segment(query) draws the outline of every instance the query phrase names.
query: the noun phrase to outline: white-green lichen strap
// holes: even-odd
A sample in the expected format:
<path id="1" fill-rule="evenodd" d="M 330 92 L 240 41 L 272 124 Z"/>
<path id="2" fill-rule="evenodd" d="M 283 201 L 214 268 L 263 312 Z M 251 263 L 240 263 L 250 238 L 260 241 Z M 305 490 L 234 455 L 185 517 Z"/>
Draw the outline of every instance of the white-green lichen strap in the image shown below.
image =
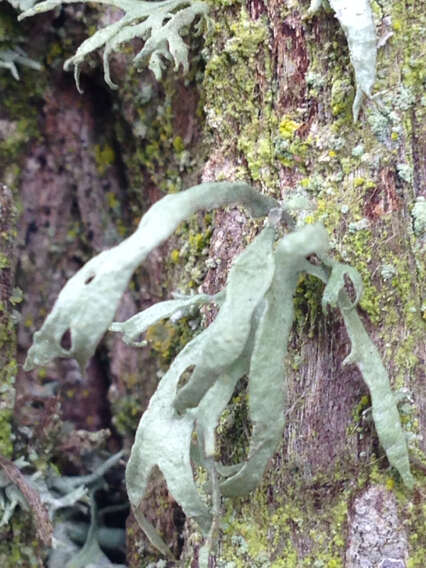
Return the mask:
<path id="1" fill-rule="evenodd" d="M 331 260 L 327 260 L 327 265 L 331 270 L 328 275 L 326 281 L 326 286 L 323 293 L 322 302 L 323 312 L 329 306 L 335 308 L 339 306 L 342 309 L 352 309 L 357 305 L 362 295 L 363 289 L 363 285 L 361 277 L 358 271 L 352 267 L 345 264 L 341 264 Z M 339 300 L 345 296 L 345 277 L 352 283 L 355 294 L 354 302 L 349 302 L 346 307 Z"/>
<path id="2" fill-rule="evenodd" d="M 148 408 L 143 415 L 137 429 L 135 440 L 126 469 L 126 484 L 130 502 L 137 521 L 155 547 L 163 553 L 171 556 L 168 548 L 144 515 L 140 506 L 146 490 L 150 474 L 155 466 L 159 468 L 167 483 L 168 489 L 187 515 L 197 521 L 204 533 L 208 533 L 211 522 L 211 514 L 199 494 L 194 482 L 190 457 L 190 453 L 195 417 L 190 411 L 181 416 L 177 414 L 172 405 L 176 392 L 177 384 L 183 372 L 196 361 L 204 342 L 203 333 L 191 341 L 178 355 L 167 372 L 161 380 L 156 391 L 150 401 Z"/>
<path id="3" fill-rule="evenodd" d="M 87 263 L 66 283 L 41 329 L 34 334 L 34 342 L 28 353 L 24 368 L 30 370 L 39 365 L 47 365 L 54 357 L 75 357 L 84 370 L 102 336 L 111 324 L 119 301 L 134 271 L 150 252 L 170 236 L 181 222 L 199 210 L 216 208 L 238 202 L 246 206 L 254 216 L 265 216 L 272 207 L 278 205 L 274 199 L 261 195 L 248 185 L 243 183 L 220 182 L 201 184 L 180 193 L 166 196 L 153 205 L 143 217 L 136 231 L 119 245 L 96 256 Z M 61 345 L 65 334 L 69 334 L 70 347 Z"/>
<path id="4" fill-rule="evenodd" d="M 215 442 L 216 430 L 220 417 L 228 404 L 234 392 L 237 382 L 248 372 L 249 364 L 249 359 L 246 352 L 221 373 L 221 374 L 213 386 L 209 389 L 200 402 L 196 410 L 197 420 L 198 445 L 201 445 L 199 456 L 199 460 L 202 464 L 205 458 L 211 458 L 215 457 L 216 451 L 216 446 Z"/>
<path id="5" fill-rule="evenodd" d="M 41 70 L 41 64 L 29 58 L 23 50 L 17 47 L 13 49 L 0 49 L 0 68 L 4 68 L 8 69 L 16 80 L 19 80 L 19 74 L 17 69 L 16 64 L 20 64 L 26 66 L 35 70 Z"/>
<path id="6" fill-rule="evenodd" d="M 89 498 L 90 504 L 90 525 L 84 545 L 78 553 L 72 556 L 72 558 L 65 564 L 65 568 L 87 568 L 91 566 L 115 566 L 117 565 L 112 565 L 110 560 L 103 551 L 100 546 L 98 541 L 99 535 L 97 508 L 94 494 L 97 490 L 95 489 L 90 492 Z"/>
<path id="7" fill-rule="evenodd" d="M 372 11 L 369 0 L 327 0 L 334 11 L 348 41 L 350 59 L 355 72 L 356 88 L 356 93 L 353 105 L 353 112 L 354 122 L 357 122 L 364 94 L 371 98 L 371 91 L 376 78 L 376 68 L 377 46 L 376 31 Z M 317 11 L 324 2 L 323 0 L 312 0 L 309 12 L 311 14 Z"/>
<path id="8" fill-rule="evenodd" d="M 394 395 L 391 389 L 388 374 L 381 360 L 378 350 L 368 335 L 355 308 L 349 310 L 350 300 L 346 297 L 339 302 L 347 331 L 351 342 L 351 352 L 344 363 L 353 363 L 357 365 L 370 392 L 373 418 L 378 437 L 390 464 L 397 470 L 406 486 L 410 488 L 414 487 L 414 479 L 410 470 L 407 442 L 403 431 Z"/>
<path id="9" fill-rule="evenodd" d="M 249 323 L 248 333 L 240 329 L 238 342 L 227 342 L 229 330 L 217 340 L 213 336 L 212 328 L 224 309 L 229 317 L 239 311 L 234 304 L 243 294 L 242 287 L 253 288 L 252 281 L 256 271 L 256 288 L 260 288 L 260 298 L 268 286 L 273 274 L 272 249 L 274 230 L 269 225 L 234 263 L 231 269 L 226 290 L 226 298 L 215 321 L 212 325 L 189 343 L 177 357 L 160 383 L 140 421 L 126 472 L 126 479 L 129 498 L 139 523 L 155 546 L 164 548 L 153 528 L 140 510 L 139 506 L 145 492 L 149 476 L 154 466 L 158 466 L 165 478 L 170 492 L 188 516 L 196 520 L 206 535 L 210 527 L 211 517 L 195 486 L 190 459 L 191 444 L 195 421 L 199 421 L 199 431 L 203 446 L 202 451 L 203 457 L 209 459 L 214 449 L 214 433 L 220 413 L 231 397 L 236 382 L 248 367 L 241 355 L 245 348 L 250 330 L 251 316 L 258 302 L 251 294 L 254 303 L 247 308 Z M 213 393 L 207 392 L 207 404 L 216 393 L 219 397 L 208 411 L 202 401 L 197 408 L 179 415 L 173 407 L 178 383 L 183 373 L 190 367 L 200 368 L 210 362 L 212 340 L 217 343 L 216 367 L 220 359 L 221 376 L 215 376 L 221 386 L 212 387 Z M 226 305 L 228 296 L 233 300 L 231 307 Z M 256 270 L 250 267 L 255 259 L 259 259 L 254 263 Z M 249 277 L 249 287 L 244 277 Z M 217 329 L 222 332 L 222 325 Z"/>
<path id="10" fill-rule="evenodd" d="M 250 365 L 248 390 L 249 398 L 249 416 L 253 427 L 248 458 L 237 473 L 221 483 L 221 491 L 224 496 L 241 496 L 246 495 L 258 485 L 263 476 L 266 467 L 281 440 L 284 426 L 284 413 L 286 401 L 286 388 L 283 361 L 286 353 L 288 337 L 293 319 L 293 298 L 291 293 L 282 298 L 278 308 L 273 298 L 277 287 L 273 285 L 266 297 L 266 307 L 258 327 L 255 343 Z M 293 292 L 297 283 L 297 279 L 294 288 L 288 292 Z"/>
<path id="11" fill-rule="evenodd" d="M 96 0 L 96 3 L 113 6 L 122 10 L 124 14 L 121 19 L 98 30 L 81 44 L 74 56 L 67 60 L 64 65 L 65 70 L 74 65 L 74 74 L 77 87 L 81 93 L 79 81 L 80 67 L 86 57 L 94 51 L 104 46 L 104 74 L 107 84 L 112 88 L 117 88 L 110 78 L 109 59 L 110 53 L 117 49 L 119 45 L 134 38 L 141 38 L 145 43 L 135 60 L 146 58 L 158 81 L 161 77 L 165 60 L 173 60 L 176 71 L 181 65 L 185 72 L 189 67 L 188 58 L 188 48 L 182 38 L 189 26 L 199 17 L 203 18 L 207 15 L 208 7 L 207 3 L 195 0 L 167 0 L 152 2 L 140 0 Z M 37 4 L 20 15 L 19 20 L 28 17 L 51 10 L 61 5 L 79 2 L 88 3 L 89 0 L 47 0 Z"/>
<path id="12" fill-rule="evenodd" d="M 266 294 L 266 306 L 259 323 L 250 364 L 249 379 L 249 415 L 253 428 L 248 459 L 238 472 L 221 483 L 221 490 L 224 496 L 246 495 L 258 485 L 263 476 L 266 467 L 282 438 L 284 426 L 284 416 L 287 388 L 284 369 L 284 361 L 287 351 L 288 338 L 292 327 L 294 312 L 293 299 L 300 273 L 304 268 L 306 256 L 315 252 L 322 254 L 328 249 L 327 233 L 321 225 L 310 225 L 283 238 L 278 245 L 275 254 L 275 272 L 271 287 Z"/>
<path id="13" fill-rule="evenodd" d="M 248 374 L 251 354 L 253 349 L 255 333 L 258 325 L 260 316 L 264 309 L 262 302 L 255 311 L 252 318 L 250 333 L 242 354 L 228 367 L 222 373 L 215 383 L 207 392 L 201 400 L 196 410 L 197 439 L 194 443 L 191 452 L 192 459 L 197 463 L 206 467 L 207 460 L 216 456 L 216 430 L 221 416 L 232 396 L 238 380 Z M 230 466 L 224 466 L 218 462 L 214 464 L 217 471 L 227 471 L 230 467 L 233 472 L 238 470 L 242 465 Z"/>
<path id="14" fill-rule="evenodd" d="M 122 339 L 126 344 L 138 347 L 145 345 L 144 341 L 137 341 L 140 335 L 144 333 L 148 328 L 163 319 L 169 318 L 174 315 L 180 312 L 184 312 L 190 308 L 209 303 L 220 301 L 221 296 L 219 294 L 215 295 L 200 294 L 196 295 L 162 302 L 153 305 L 123 322 L 113 322 L 108 330 L 115 332 L 123 333 Z"/>
<path id="15" fill-rule="evenodd" d="M 80 485 L 90 485 L 101 479 L 106 473 L 120 461 L 124 454 L 124 450 L 122 450 L 113 455 L 100 465 L 95 471 L 90 474 L 79 476 L 66 476 L 62 475 L 53 478 L 50 484 L 50 486 L 61 493 L 65 494 L 70 492 Z"/>
<path id="16" fill-rule="evenodd" d="M 203 18 L 207 15 L 209 7 L 204 1 L 174 0 L 168 6 L 158 2 L 156 10 L 152 10 L 152 3 L 148 3 L 149 17 L 143 22 L 125 26 L 109 41 L 104 50 L 104 75 L 106 83 L 112 88 L 116 88 L 110 77 L 109 60 L 110 53 L 118 49 L 120 44 L 127 42 L 136 37 L 147 38 L 142 49 L 134 58 L 134 64 L 144 59 L 149 61 L 149 69 L 153 72 L 156 79 L 161 80 L 164 66 L 164 60 L 173 60 L 175 72 L 181 67 L 184 73 L 188 72 L 189 64 L 188 54 L 189 50 L 181 36 L 181 32 L 188 28 L 197 17 Z M 135 22 L 141 18 L 132 18 L 129 11 L 130 19 Z M 179 11 L 174 14 L 172 10 L 180 7 Z"/>
<path id="17" fill-rule="evenodd" d="M 37 0 L 6 0 L 17 10 L 18 10 L 22 11 L 27 10 L 33 6 Z"/>
<path id="18" fill-rule="evenodd" d="M 195 368 L 188 382 L 178 391 L 174 405 L 179 412 L 197 406 L 201 399 L 228 366 L 240 356 L 247 342 L 250 333 L 252 316 L 257 307 L 271 283 L 274 271 L 273 252 L 272 248 L 275 234 L 275 230 L 273 226 L 268 225 L 240 255 L 234 260 L 228 277 L 225 300 L 216 318 L 204 333 L 208 336 L 202 356 Z"/>
<path id="19" fill-rule="evenodd" d="M 389 377 L 380 357 L 378 350 L 368 335 L 356 310 L 354 303 L 349 298 L 344 288 L 344 275 L 349 277 L 354 287 L 357 298 L 360 296 L 362 283 L 360 277 L 354 269 L 341 264 L 335 263 L 331 270 L 323 297 L 323 307 L 329 305 L 340 308 L 351 343 L 351 352 L 344 364 L 352 363 L 357 365 L 370 392 L 372 407 L 372 412 L 376 430 L 379 440 L 386 453 L 389 463 L 397 469 L 406 485 L 411 488 L 414 484 L 414 480 L 410 470 L 407 445 L 395 400 L 390 385 Z"/>

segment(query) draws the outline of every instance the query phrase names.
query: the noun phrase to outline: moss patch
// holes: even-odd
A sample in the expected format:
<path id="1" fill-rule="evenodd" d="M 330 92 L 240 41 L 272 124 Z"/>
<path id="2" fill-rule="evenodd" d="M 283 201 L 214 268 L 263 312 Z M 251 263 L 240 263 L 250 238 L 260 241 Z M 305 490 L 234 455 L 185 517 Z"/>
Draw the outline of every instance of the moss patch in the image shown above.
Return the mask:
<path id="1" fill-rule="evenodd" d="M 312 489 L 299 494 L 291 488 L 285 495 L 274 494 L 274 504 L 268 504 L 265 486 L 255 492 L 249 502 L 240 500 L 237 506 L 237 515 L 234 508 L 236 500 L 228 506 L 222 525 L 224 537 L 222 550 L 218 566 L 233 566 L 237 568 L 248 566 L 262 567 L 266 565 L 275 568 L 310 568 L 314 566 L 332 568 L 343 568 L 344 562 L 346 523 L 350 491 L 343 491 L 338 497 L 322 496 L 327 503 L 319 511 L 313 504 L 318 497 Z"/>
<path id="2" fill-rule="evenodd" d="M 272 76 L 270 56 L 267 46 L 269 34 L 265 19 L 252 20 L 244 7 L 237 11 L 233 8 L 214 12 L 215 23 L 214 30 L 207 43 L 207 49 L 210 51 L 203 82 L 204 106 L 208 126 L 220 137 L 223 151 L 229 150 L 242 156 L 247 164 L 247 171 L 252 180 L 269 185 L 269 190 L 277 186 L 277 171 L 273 164 L 275 153 L 275 140 L 278 128 L 278 120 L 272 111 L 272 93 L 268 91 L 264 93 L 259 92 L 259 80 L 271 81 Z M 246 174 L 242 168 L 240 175 Z"/>

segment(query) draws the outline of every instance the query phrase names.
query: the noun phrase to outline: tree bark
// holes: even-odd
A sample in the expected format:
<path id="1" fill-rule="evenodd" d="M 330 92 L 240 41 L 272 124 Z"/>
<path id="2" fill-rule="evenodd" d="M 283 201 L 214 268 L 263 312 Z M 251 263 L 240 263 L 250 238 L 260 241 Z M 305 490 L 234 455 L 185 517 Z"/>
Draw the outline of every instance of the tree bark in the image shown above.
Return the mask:
<path id="1" fill-rule="evenodd" d="M 204 39 L 193 38 L 191 70 L 186 78 L 170 70 L 159 84 L 146 69 L 137 75 L 124 51 L 112 57 L 112 73 L 120 88 L 114 93 L 103 83 L 101 65 L 83 68 L 81 97 L 61 64 L 87 35 L 87 26 L 103 25 L 115 15 L 108 9 L 95 12 L 79 5 L 24 21 L 22 29 L 31 57 L 44 61 L 43 73 L 23 69 L 19 83 L 1 69 L 0 178 L 20 194 L 19 265 L 17 283 L 24 291 L 19 337 L 19 358 L 23 357 L 62 285 L 88 258 L 129 235 L 146 209 L 165 193 L 184 189 L 201 181 L 242 180 L 283 201 L 304 194 L 316 208 L 303 213 L 305 222 L 322 221 L 330 234 L 333 257 L 358 269 L 365 284 L 360 313 L 388 368 L 409 442 L 417 486 L 411 493 L 388 466 L 374 430 L 367 389 L 356 367 L 342 364 L 351 347 L 341 319 L 335 312 L 321 313 L 322 286 L 312 277 L 301 278 L 295 299 L 296 319 L 285 366 L 289 387 L 283 443 L 268 468 L 261 486 L 249 498 L 223 500 L 220 537 L 211 567 L 424 567 L 423 463 L 425 450 L 424 309 L 421 298 L 424 275 L 424 192 L 426 173 L 422 143 L 425 139 L 421 57 L 418 38 L 424 26 L 422 5 L 412 1 L 372 2 L 378 39 L 390 36 L 378 53 L 376 99 L 364 101 L 359 122 L 352 124 L 354 80 L 345 37 L 332 12 L 323 10 L 307 21 L 308 1 L 222 0 L 211 4 L 212 28 Z M 161 324 L 150 330 L 146 349 L 135 350 L 108 336 L 83 376 L 72 361 L 61 361 L 31 375 L 19 370 L 16 383 L 15 429 L 52 423 L 52 428 L 40 428 L 36 449 L 44 461 L 57 460 L 66 472 L 82 468 L 78 443 L 66 445 L 54 424 L 53 413 L 82 433 L 110 429 L 109 450 L 131 445 L 135 427 L 163 371 L 192 334 L 188 321 L 175 327 Z M 120 321 L 177 290 L 216 293 L 224 284 L 232 260 L 250 241 L 260 228 L 240 208 L 194 216 L 138 270 L 115 318 Z M 201 535 L 175 504 L 160 479 L 154 479 L 145 507 L 179 560 L 169 566 L 197 566 Z M 229 461 L 244 457 L 249 429 L 244 384 L 236 391 L 218 442 Z M 127 521 L 127 565 L 136 568 L 158 560 L 130 515 Z M 35 37 L 46 37 L 47 46 L 35 43 Z M 53 395 L 45 385 L 58 385 Z M 7 17 L 12 9 L 1 7 Z"/>

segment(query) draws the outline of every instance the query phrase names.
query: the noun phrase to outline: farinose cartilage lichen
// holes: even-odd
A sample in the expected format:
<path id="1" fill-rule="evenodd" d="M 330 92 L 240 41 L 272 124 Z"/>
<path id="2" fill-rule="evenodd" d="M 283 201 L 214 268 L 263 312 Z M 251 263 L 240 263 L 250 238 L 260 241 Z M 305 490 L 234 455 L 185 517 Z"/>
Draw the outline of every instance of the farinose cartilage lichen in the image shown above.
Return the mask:
<path id="1" fill-rule="evenodd" d="M 7 0 L 9 4 L 10 4 L 17 10 L 24 11 L 29 9 L 33 7 L 37 0 Z"/>
<path id="2" fill-rule="evenodd" d="M 74 56 L 67 60 L 64 65 L 65 70 L 74 65 L 74 73 L 77 86 L 81 92 L 79 80 L 81 65 L 86 57 L 95 50 L 104 47 L 103 60 L 105 81 L 112 88 L 117 88 L 110 77 L 109 57 L 112 52 L 118 49 L 120 45 L 135 38 L 139 38 L 145 41 L 144 46 L 134 58 L 135 63 L 147 61 L 156 78 L 160 79 L 166 61 L 173 61 L 175 70 L 182 67 L 184 71 L 188 71 L 188 48 L 182 37 L 188 32 L 188 28 L 197 20 L 202 20 L 207 16 L 208 7 L 206 3 L 196 0 L 164 0 L 153 2 L 141 0 L 95 0 L 99 3 L 116 7 L 125 12 L 121 19 L 97 31 L 81 44 Z M 90 0 L 47 0 L 37 4 L 24 12 L 19 16 L 20 20 L 30 16 L 49 11 L 61 5 L 79 2 L 86 2 Z M 200 21 L 194 32 L 199 33 Z"/>
<path id="3" fill-rule="evenodd" d="M 376 31 L 371 8 L 369 0 L 327 0 L 335 13 L 338 20 L 343 29 L 348 42 L 350 58 L 355 73 L 356 91 L 353 107 L 354 122 L 357 122 L 364 94 L 368 97 L 372 96 L 372 90 L 376 77 L 376 68 L 377 46 Z M 325 0 L 312 0 L 308 14 L 313 14 L 320 8 Z"/>
<path id="4" fill-rule="evenodd" d="M 83 266 L 65 285 L 54 305 L 43 326 L 34 336 L 34 342 L 28 353 L 25 365 L 25 370 L 30 370 L 37 366 L 45 365 L 55 357 L 74 357 L 84 370 L 101 338 L 112 322 L 119 301 L 134 271 L 145 259 L 148 254 L 171 235 L 181 222 L 200 209 L 211 209 L 234 203 L 243 203 L 255 217 L 265 216 L 271 208 L 278 204 L 274 199 L 261 195 L 245 183 L 202 183 L 182 193 L 167 195 L 151 207 L 141 220 L 137 229 L 132 235 L 114 248 L 100 253 Z M 68 331 L 71 336 L 71 345 L 68 350 L 61 346 L 61 339 Z"/>
<path id="5" fill-rule="evenodd" d="M 35 70 L 41 70 L 41 64 L 29 58 L 25 52 L 19 47 L 15 47 L 14 49 L 0 49 L 0 68 L 8 69 L 16 80 L 19 80 L 19 74 L 17 64 L 25 66 L 31 68 Z"/>
<path id="6" fill-rule="evenodd" d="M 327 232 L 321 224 L 307 225 L 286 235 L 275 244 L 276 228 L 282 217 L 277 202 L 259 194 L 245 184 L 223 182 L 204 184 L 164 198 L 155 204 L 142 219 L 135 233 L 115 248 L 102 253 L 87 263 L 65 286 L 40 331 L 36 333 L 25 364 L 27 370 L 58 356 L 76 357 L 84 368 L 106 329 L 123 334 L 127 343 L 140 345 L 139 337 L 150 325 L 181 310 L 205 303 L 218 303 L 219 311 L 213 323 L 188 343 L 175 359 L 161 380 L 140 422 L 127 467 L 126 478 L 129 499 L 138 522 L 153 544 L 165 555 L 170 555 L 168 548 L 140 508 L 153 467 L 158 467 L 166 481 L 170 492 L 188 516 L 196 520 L 210 544 L 217 524 L 221 496 L 245 495 L 258 485 L 269 462 L 282 440 L 286 402 L 286 387 L 283 361 L 293 320 L 293 297 L 301 273 L 310 273 L 325 283 L 323 307 L 332 306 L 341 311 L 353 347 L 347 361 L 357 365 L 371 393 L 373 415 L 379 439 L 391 465 L 397 469 L 406 485 L 411 488 L 414 482 L 410 471 L 407 446 L 387 374 L 376 348 L 368 336 L 356 311 L 362 285 L 359 275 L 353 268 L 336 262 L 328 256 L 329 246 Z M 263 230 L 234 261 L 224 288 L 217 296 L 200 295 L 166 301 L 148 309 L 124 322 L 111 323 L 119 300 L 133 272 L 151 250 L 163 242 L 183 220 L 197 210 L 217 207 L 241 201 L 257 216 L 269 215 Z M 247 373 L 249 380 L 249 417 L 253 425 L 247 461 L 226 467 L 220 462 L 215 434 L 220 417 L 231 399 L 237 382 Z M 205 468 L 210 480 L 212 509 L 194 480 L 192 462 L 197 462 Z M 71 348 L 67 351 L 60 346 L 61 338 L 66 331 L 71 331 Z M 356 294 L 354 300 L 350 300 L 345 290 L 345 278 L 351 281 Z M 178 386 L 184 373 L 190 375 L 184 386 Z M 314 254 L 320 263 L 308 260 Z"/>
<path id="7" fill-rule="evenodd" d="M 61 566 L 68 568 L 86 568 L 91 565 L 114 566 L 125 568 L 121 565 L 112 564 L 99 547 L 98 520 L 95 516 L 96 508 L 93 496 L 98 489 L 107 486 L 104 475 L 120 461 L 124 452 L 120 451 L 106 460 L 90 474 L 78 476 L 61 475 L 55 467 L 50 467 L 44 472 L 37 471 L 32 474 L 20 472 L 31 465 L 22 458 L 11 462 L 0 455 L 0 509 L 3 513 L 0 519 L 0 527 L 8 525 L 17 507 L 31 511 L 36 529 L 39 536 L 46 546 L 51 547 L 46 567 L 55 568 Z M 87 533 L 83 530 L 80 550 L 68 535 L 82 526 L 75 518 L 81 518 L 87 501 L 88 493 L 90 497 L 91 521 Z"/>
<path id="8" fill-rule="evenodd" d="M 80 67 L 89 54 L 104 47 L 103 55 L 104 75 L 106 83 L 112 88 L 117 87 L 111 78 L 109 60 L 111 53 L 119 49 L 121 45 L 135 38 L 144 40 L 144 46 L 134 58 L 135 64 L 148 62 L 148 66 L 153 72 L 157 80 L 161 79 L 166 62 L 173 62 L 175 71 L 181 68 L 186 72 L 189 66 L 188 55 L 188 47 L 183 39 L 192 25 L 194 35 L 200 33 L 203 20 L 207 18 L 208 4 L 200 0 L 160 0 L 151 2 L 143 0 L 95 0 L 99 3 L 116 7 L 124 12 L 122 18 L 98 30 L 81 44 L 74 56 L 65 61 L 64 68 L 74 67 L 75 81 L 80 92 Z M 351 62 L 355 72 L 356 92 L 353 104 L 353 122 L 357 122 L 364 95 L 371 97 L 376 75 L 377 42 L 374 20 L 369 0 L 329 0 L 330 5 L 334 11 L 347 39 Z M 10 2 L 24 10 L 18 19 L 22 19 L 51 10 L 61 5 L 79 2 L 89 2 L 89 0 L 46 0 L 34 5 L 33 0 Z M 325 0 L 312 0 L 307 15 L 312 15 L 324 4 Z"/>

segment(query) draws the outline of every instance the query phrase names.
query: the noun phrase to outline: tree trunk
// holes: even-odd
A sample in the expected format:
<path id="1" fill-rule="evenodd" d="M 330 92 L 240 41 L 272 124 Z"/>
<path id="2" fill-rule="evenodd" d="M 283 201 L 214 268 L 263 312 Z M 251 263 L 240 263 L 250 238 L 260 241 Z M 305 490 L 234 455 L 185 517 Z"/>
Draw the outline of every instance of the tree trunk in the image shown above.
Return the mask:
<path id="1" fill-rule="evenodd" d="M 412 1 L 372 2 L 378 39 L 385 43 L 378 53 L 375 100 L 365 100 L 358 123 L 353 123 L 354 78 L 345 37 L 332 11 L 322 10 L 307 20 L 308 1 L 221 0 L 210 4 L 211 29 L 205 38 L 191 38 L 192 63 L 187 77 L 169 71 L 159 84 L 148 69 L 136 74 L 125 49 L 112 57 L 112 74 L 120 89 L 113 92 L 103 82 L 101 64 L 83 67 L 83 95 L 78 94 L 70 74 L 62 71 L 62 64 L 87 35 L 87 29 L 115 18 L 110 8 L 97 11 L 79 5 L 26 20 L 18 27 L 29 55 L 45 64 L 41 73 L 22 68 L 20 83 L 0 69 L 0 179 L 19 194 L 19 266 L 16 284 L 25 291 L 18 337 L 20 362 L 65 281 L 91 256 L 129 235 L 146 209 L 165 193 L 179 191 L 201 181 L 246 180 L 262 192 L 285 201 L 300 194 L 312 201 L 313 209 L 299 214 L 306 223 L 321 221 L 329 232 L 334 257 L 357 268 L 365 284 L 359 312 L 387 367 L 410 445 L 417 485 L 411 493 L 389 467 L 374 430 L 367 387 L 355 366 L 342 364 L 351 347 L 339 314 L 321 310 L 322 285 L 311 276 L 300 279 L 295 300 L 296 320 L 285 365 L 289 387 L 284 442 L 267 469 L 261 486 L 246 499 L 224 499 L 219 540 L 211 567 L 421 567 L 425 565 L 423 484 L 425 440 L 424 307 L 421 302 L 424 262 L 425 203 L 420 192 L 425 189 L 426 167 L 421 145 L 425 138 L 420 39 L 424 24 L 422 4 Z M 57 422 L 70 424 L 81 433 L 109 429 L 108 450 L 131 446 L 136 425 L 164 369 L 192 334 L 188 320 L 175 325 L 159 324 L 149 330 L 147 347 L 137 351 L 108 336 L 83 376 L 74 361 L 61 361 L 29 374 L 19 370 L 16 383 L 15 456 L 35 452 L 34 468 L 55 460 L 66 474 L 83 470 L 79 442 L 71 443 Z M 211 215 L 199 214 L 180 226 L 175 236 L 147 259 L 124 296 L 115 319 L 122 320 L 177 290 L 216 293 L 223 285 L 233 258 L 243 249 L 260 228 L 239 208 L 230 208 Z M 201 537 L 195 524 L 186 520 L 160 480 L 154 480 L 145 507 L 179 560 L 169 565 L 197 567 Z M 219 445 L 229 461 L 245 456 L 249 430 L 245 386 L 240 384 L 221 428 Z M 130 515 L 127 521 L 127 566 L 137 568 L 159 560 Z M 1 22 L 12 22 L 13 9 L 1 5 Z M 27 554 L 12 566 L 35 566 Z M 10 453 L 3 445 L 3 419 L 0 414 L 0 453 Z M 37 441 L 27 432 L 37 431 Z"/>

